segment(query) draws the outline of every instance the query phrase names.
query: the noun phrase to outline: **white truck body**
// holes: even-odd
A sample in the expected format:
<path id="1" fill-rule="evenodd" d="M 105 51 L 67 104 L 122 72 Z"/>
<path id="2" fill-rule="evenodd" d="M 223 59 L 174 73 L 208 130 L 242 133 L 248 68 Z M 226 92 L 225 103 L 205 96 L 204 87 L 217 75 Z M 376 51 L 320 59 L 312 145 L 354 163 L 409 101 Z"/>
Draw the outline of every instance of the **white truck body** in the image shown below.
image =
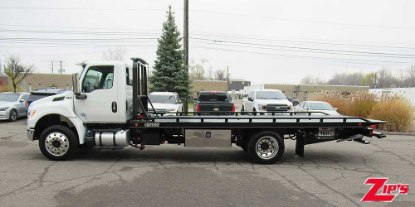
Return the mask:
<path id="1" fill-rule="evenodd" d="M 86 84 L 88 74 L 91 79 L 91 73 L 96 72 L 105 67 L 109 68 L 109 72 L 106 76 L 111 78 L 111 80 L 108 78 L 105 80 L 98 80 L 102 87 L 95 88 L 90 91 L 82 91 L 86 98 L 82 99 L 76 98 L 76 95 L 71 91 L 44 98 L 32 103 L 28 109 L 28 120 L 27 118 L 28 129 L 35 129 L 37 123 L 44 123 L 43 119 L 45 120 L 58 117 L 60 123 L 64 123 L 70 127 L 75 127 L 79 138 L 79 144 L 85 143 L 86 124 L 124 124 L 131 118 L 132 96 L 132 86 L 127 84 L 128 74 L 131 74 L 131 67 L 122 62 L 98 62 L 87 65 L 80 75 L 80 80 L 81 88 Z M 108 83 L 105 87 L 104 81 Z M 32 135 L 32 139 L 37 136 Z"/>

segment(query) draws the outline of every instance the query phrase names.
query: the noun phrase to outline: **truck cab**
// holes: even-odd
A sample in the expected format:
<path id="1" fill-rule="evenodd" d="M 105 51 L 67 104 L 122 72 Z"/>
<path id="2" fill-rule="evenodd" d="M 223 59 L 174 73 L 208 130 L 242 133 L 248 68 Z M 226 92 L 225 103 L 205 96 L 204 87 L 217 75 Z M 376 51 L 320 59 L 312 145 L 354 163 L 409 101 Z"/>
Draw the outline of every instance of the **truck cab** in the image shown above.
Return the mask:
<path id="1" fill-rule="evenodd" d="M 109 62 L 105 63 L 96 63 L 87 65 L 80 76 L 80 93 L 74 96 L 74 113 L 86 124 L 112 123 L 117 124 L 124 124 L 131 118 L 132 94 L 132 85 L 130 77 L 131 66 L 124 63 L 116 62 Z"/>
<path id="2" fill-rule="evenodd" d="M 102 137 L 107 136 L 115 136 L 111 143 L 120 147 L 128 145 L 128 129 L 127 125 L 132 116 L 133 96 L 132 98 L 133 66 L 122 62 L 95 62 L 85 65 L 81 73 L 73 75 L 73 91 L 69 91 L 39 100 L 31 104 L 28 109 L 27 132 L 29 139 L 34 140 L 40 139 L 40 148 L 44 155 L 51 159 L 64 159 L 71 148 L 68 144 L 77 145 L 82 145 L 87 144 L 88 140 L 94 142 L 102 144 Z M 145 67 L 145 62 L 134 61 L 137 68 Z M 102 132 L 95 138 L 96 133 L 88 129 L 98 129 Z M 140 89 L 140 93 L 145 94 L 144 89 Z M 120 137 L 115 137 L 116 133 Z M 121 136 L 119 132 L 123 132 Z"/>

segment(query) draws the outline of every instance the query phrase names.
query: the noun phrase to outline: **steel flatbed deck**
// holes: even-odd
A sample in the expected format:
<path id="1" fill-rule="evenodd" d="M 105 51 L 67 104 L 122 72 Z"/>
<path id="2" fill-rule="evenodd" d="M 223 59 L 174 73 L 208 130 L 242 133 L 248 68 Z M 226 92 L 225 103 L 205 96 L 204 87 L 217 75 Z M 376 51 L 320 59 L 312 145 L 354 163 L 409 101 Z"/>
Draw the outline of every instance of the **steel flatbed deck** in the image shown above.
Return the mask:
<path id="1" fill-rule="evenodd" d="M 339 116 L 327 115 L 321 112 L 265 112 L 261 113 L 257 112 L 221 112 L 198 112 L 178 113 L 170 116 L 157 113 L 148 97 L 147 74 L 146 67 L 140 63 L 142 59 L 135 59 L 133 69 L 133 84 L 132 110 L 133 118 L 128 121 L 128 127 L 131 132 L 131 145 L 141 148 L 145 145 L 157 145 L 168 143 L 183 144 L 187 147 L 230 147 L 234 143 L 248 153 L 252 160 L 259 163 L 268 164 L 274 163 L 282 157 L 285 149 L 284 139 L 289 138 L 296 141 L 296 153 L 304 157 L 304 145 L 337 140 L 353 140 L 362 143 L 368 143 L 363 140 L 363 136 L 370 137 L 375 136 L 380 138 L 385 136 L 373 130 L 384 121 L 347 116 Z"/>
<path id="2" fill-rule="evenodd" d="M 283 115 L 242 115 L 236 111 L 234 115 L 192 115 L 192 116 L 180 114 L 172 116 L 152 116 L 140 119 L 132 120 L 132 127 L 141 128 L 204 128 L 259 128 L 307 128 L 324 127 L 347 128 L 360 128 L 383 123 L 382 121 L 368 119 L 349 116 L 318 115 L 308 112 L 304 113 L 298 112 L 287 112 Z"/>

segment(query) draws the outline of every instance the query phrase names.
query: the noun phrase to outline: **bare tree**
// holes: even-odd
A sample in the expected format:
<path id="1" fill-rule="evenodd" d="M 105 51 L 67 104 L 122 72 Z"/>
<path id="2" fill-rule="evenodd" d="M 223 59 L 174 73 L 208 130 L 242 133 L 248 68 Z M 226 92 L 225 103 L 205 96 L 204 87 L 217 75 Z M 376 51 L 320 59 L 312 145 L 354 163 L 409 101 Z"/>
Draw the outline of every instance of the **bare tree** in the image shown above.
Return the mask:
<path id="1" fill-rule="evenodd" d="M 227 76 L 226 78 L 226 70 L 223 70 L 219 69 L 215 71 L 215 79 L 218 80 L 226 80 Z"/>
<path id="2" fill-rule="evenodd" d="M 355 72 L 357 73 L 338 73 L 333 76 L 327 83 L 327 84 L 334 85 L 361 85 L 362 80 L 364 77 L 363 73 Z"/>
<path id="3" fill-rule="evenodd" d="M 190 69 L 190 76 L 192 80 L 201 80 L 205 79 L 205 74 L 204 63 L 205 65 L 208 61 L 208 60 L 204 58 L 200 60 L 200 63 L 195 63 L 195 62 L 192 58 L 191 63 L 189 67 Z"/>
<path id="4" fill-rule="evenodd" d="M 375 79 L 376 73 L 367 73 L 366 75 L 365 73 L 360 81 L 360 85 L 365 86 L 370 86 L 368 87 L 373 88 L 375 85 L 375 81 L 376 81 Z"/>
<path id="5" fill-rule="evenodd" d="M 33 68 L 33 66 L 32 65 L 28 66 L 22 65 L 20 62 L 20 58 L 17 56 L 12 55 L 8 57 L 7 57 L 5 61 L 4 69 L 4 73 L 9 77 L 12 83 L 13 88 L 13 92 L 16 93 L 17 89 L 17 85 L 21 83 L 31 72 Z"/>
<path id="6" fill-rule="evenodd" d="M 309 75 L 305 77 L 301 80 L 301 84 L 309 84 L 324 85 L 325 83 L 325 82 L 317 77 L 316 77 Z"/>
<path id="7" fill-rule="evenodd" d="M 408 70 L 408 76 L 410 76 L 406 79 L 405 84 L 406 86 L 411 87 L 415 86 L 415 65 L 412 65 Z"/>
<path id="8" fill-rule="evenodd" d="M 125 49 L 121 47 L 116 47 L 118 48 L 110 48 L 107 50 L 103 52 L 103 60 L 108 61 L 123 61 L 125 57 L 126 50 Z"/>
<path id="9" fill-rule="evenodd" d="M 376 73 L 376 87 L 379 88 L 386 88 L 397 87 L 398 85 L 399 80 L 397 78 L 393 77 L 391 73 L 388 69 L 384 68 L 383 68 Z"/>

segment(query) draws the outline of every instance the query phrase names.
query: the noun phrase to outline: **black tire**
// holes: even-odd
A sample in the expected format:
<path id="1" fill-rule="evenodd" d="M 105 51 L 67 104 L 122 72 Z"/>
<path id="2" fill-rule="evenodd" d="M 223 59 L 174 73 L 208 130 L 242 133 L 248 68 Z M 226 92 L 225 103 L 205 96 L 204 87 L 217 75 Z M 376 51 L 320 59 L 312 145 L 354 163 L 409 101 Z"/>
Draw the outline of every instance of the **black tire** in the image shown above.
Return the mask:
<path id="1" fill-rule="evenodd" d="M 17 112 L 14 108 L 13 111 L 12 109 L 9 115 L 9 121 L 13 122 L 17 120 L 17 116 L 18 116 Z"/>
<path id="2" fill-rule="evenodd" d="M 245 112 L 245 110 L 243 104 L 241 110 L 241 115 L 247 114 Z"/>
<path id="3" fill-rule="evenodd" d="M 270 131 L 263 131 L 252 136 L 248 143 L 248 153 L 250 157 L 255 163 L 264 164 L 273 164 L 277 162 L 281 158 L 284 153 L 285 147 L 283 138 L 278 134 L 274 132 Z"/>
<path id="4" fill-rule="evenodd" d="M 242 144 L 240 147 L 242 148 L 244 152 L 247 152 L 248 151 L 248 147 L 247 144 Z"/>
<path id="5" fill-rule="evenodd" d="M 57 160 L 57 161 L 70 159 L 69 158 L 75 154 L 78 149 L 78 142 L 75 134 L 72 130 L 65 126 L 58 125 L 54 125 L 47 128 L 41 133 L 39 140 L 39 147 L 41 151 L 44 156 L 51 160 Z"/>

